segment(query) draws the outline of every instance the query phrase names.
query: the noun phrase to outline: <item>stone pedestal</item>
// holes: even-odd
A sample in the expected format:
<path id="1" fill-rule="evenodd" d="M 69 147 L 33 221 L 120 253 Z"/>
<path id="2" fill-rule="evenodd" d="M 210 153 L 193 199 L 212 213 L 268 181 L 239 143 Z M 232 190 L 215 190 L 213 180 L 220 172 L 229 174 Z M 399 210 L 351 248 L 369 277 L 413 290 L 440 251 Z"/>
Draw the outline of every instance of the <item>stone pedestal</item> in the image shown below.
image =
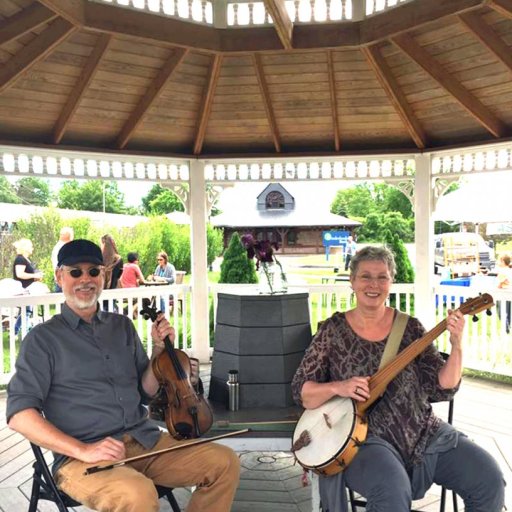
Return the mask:
<path id="1" fill-rule="evenodd" d="M 227 403 L 228 395 L 226 382 L 229 370 L 238 370 L 240 386 L 240 408 L 259 407 L 287 407 L 293 405 L 291 393 L 291 381 L 308 345 L 311 340 L 311 332 L 307 292 L 270 295 L 258 295 L 219 293 L 215 334 L 215 344 L 213 356 L 209 397 L 211 400 Z"/>

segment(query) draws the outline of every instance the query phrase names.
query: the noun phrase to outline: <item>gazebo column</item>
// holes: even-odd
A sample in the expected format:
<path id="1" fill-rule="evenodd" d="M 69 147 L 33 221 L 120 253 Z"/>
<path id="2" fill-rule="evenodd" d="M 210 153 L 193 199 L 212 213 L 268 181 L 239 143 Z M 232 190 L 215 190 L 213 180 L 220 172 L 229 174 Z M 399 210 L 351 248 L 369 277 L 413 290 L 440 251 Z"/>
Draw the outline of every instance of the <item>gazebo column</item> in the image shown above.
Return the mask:
<path id="1" fill-rule="evenodd" d="M 192 291 L 191 320 L 192 354 L 202 362 L 208 362 L 210 357 L 209 344 L 209 319 L 208 296 L 207 253 L 207 237 L 206 224 L 207 216 L 206 185 L 204 171 L 204 163 L 196 160 L 190 160 L 190 178 L 189 213 L 191 220 L 191 277 Z"/>
<path id="2" fill-rule="evenodd" d="M 416 155 L 415 196 L 415 237 L 416 257 L 415 268 L 416 272 L 415 283 L 415 316 L 420 319 L 427 329 L 433 326 L 435 319 L 433 289 L 433 275 L 434 261 L 432 208 L 433 202 L 433 193 L 431 175 L 431 156 L 427 154 Z"/>

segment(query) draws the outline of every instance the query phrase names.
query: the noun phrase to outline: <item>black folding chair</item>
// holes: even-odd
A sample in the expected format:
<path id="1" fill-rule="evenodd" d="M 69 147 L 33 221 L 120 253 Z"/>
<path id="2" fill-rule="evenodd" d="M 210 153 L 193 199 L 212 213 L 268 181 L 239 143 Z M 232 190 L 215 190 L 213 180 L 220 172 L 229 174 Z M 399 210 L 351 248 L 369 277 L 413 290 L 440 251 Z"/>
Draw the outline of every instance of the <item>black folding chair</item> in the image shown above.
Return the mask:
<path id="1" fill-rule="evenodd" d="M 30 499 L 29 512 L 36 512 L 39 500 L 47 500 L 55 503 L 60 512 L 69 512 L 69 508 L 79 507 L 81 504 L 71 498 L 66 494 L 58 489 L 56 485 L 50 470 L 44 458 L 41 448 L 37 445 L 30 443 L 36 460 L 33 465 L 34 470 L 33 479 L 32 490 Z M 169 502 L 173 512 L 180 512 L 180 508 L 173 494 L 173 488 L 160 486 L 156 486 L 159 498 L 165 497 Z"/>

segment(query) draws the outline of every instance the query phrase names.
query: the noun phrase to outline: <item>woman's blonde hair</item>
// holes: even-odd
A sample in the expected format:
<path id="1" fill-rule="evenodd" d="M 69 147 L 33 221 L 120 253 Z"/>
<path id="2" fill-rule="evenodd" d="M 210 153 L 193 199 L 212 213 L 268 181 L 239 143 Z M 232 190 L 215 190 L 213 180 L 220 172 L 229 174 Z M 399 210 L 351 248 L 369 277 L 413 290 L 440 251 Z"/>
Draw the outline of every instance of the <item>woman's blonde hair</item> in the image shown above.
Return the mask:
<path id="1" fill-rule="evenodd" d="M 168 260 L 168 256 L 166 252 L 162 251 L 158 253 L 158 257 L 164 258 L 164 259 L 167 264 Z"/>
<path id="2" fill-rule="evenodd" d="M 15 248 L 18 254 L 26 255 L 27 254 L 31 253 L 33 249 L 33 245 L 30 239 L 24 238 L 12 243 Z"/>

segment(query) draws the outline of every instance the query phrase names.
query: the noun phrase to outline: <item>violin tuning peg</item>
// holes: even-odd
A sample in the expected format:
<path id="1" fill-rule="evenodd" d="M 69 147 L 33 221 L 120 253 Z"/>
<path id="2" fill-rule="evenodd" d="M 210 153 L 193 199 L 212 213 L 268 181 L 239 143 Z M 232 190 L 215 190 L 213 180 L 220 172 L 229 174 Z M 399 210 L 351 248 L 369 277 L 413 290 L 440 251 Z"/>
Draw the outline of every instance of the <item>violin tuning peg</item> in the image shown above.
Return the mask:
<path id="1" fill-rule="evenodd" d="M 472 320 L 473 322 L 477 322 L 479 320 L 476 314 L 472 316 Z"/>

